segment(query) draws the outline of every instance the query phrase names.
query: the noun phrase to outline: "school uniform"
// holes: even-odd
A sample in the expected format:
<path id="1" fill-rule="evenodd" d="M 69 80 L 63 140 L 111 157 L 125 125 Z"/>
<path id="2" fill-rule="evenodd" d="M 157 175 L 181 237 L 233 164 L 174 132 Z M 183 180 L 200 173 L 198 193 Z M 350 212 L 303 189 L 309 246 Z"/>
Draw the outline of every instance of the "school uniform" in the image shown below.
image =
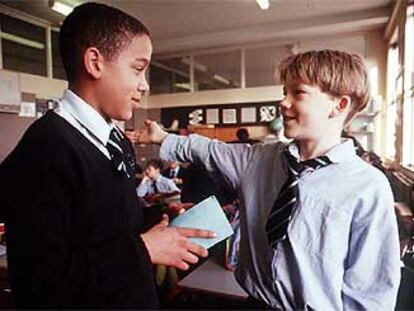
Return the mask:
<path id="1" fill-rule="evenodd" d="M 253 146 L 236 144 L 232 145 L 219 142 L 197 135 L 182 137 L 170 134 L 163 141 L 160 151 L 161 158 L 170 161 L 185 161 L 205 164 L 207 170 L 221 173 L 230 186 L 236 190 L 240 199 L 241 237 L 239 259 L 236 274 L 238 282 L 252 298 L 272 308 L 286 310 L 392 310 L 395 306 L 400 279 L 399 241 L 391 188 L 384 175 L 357 156 L 351 140 L 344 140 L 325 155 L 331 164 L 315 170 L 305 171 L 294 183 L 299 192 L 297 204 L 290 215 L 285 239 L 270 245 L 267 224 L 276 199 L 289 176 L 285 152 L 299 160 L 297 143 L 257 144 Z"/>
<path id="2" fill-rule="evenodd" d="M 140 236 L 143 225 L 143 213 L 137 202 L 133 176 L 126 176 L 133 163 L 128 163 L 128 171 L 117 171 L 106 146 L 113 124 L 107 122 L 90 106 L 72 92 L 66 91 L 56 112 L 49 112 L 33 124 L 26 132 L 16 148 L 0 166 L 0 205 L 5 218 L 7 235 L 8 269 L 13 297 L 18 308 L 67 309 L 77 308 L 88 309 L 150 309 L 158 307 L 149 254 Z M 124 139 L 123 149 L 132 155 L 132 146 Z"/>
<path id="3" fill-rule="evenodd" d="M 177 167 L 173 168 L 168 168 L 162 172 L 162 175 L 168 178 L 172 179 L 177 178 L 181 178 L 182 176 L 182 169 L 177 164 Z"/>
<path id="4" fill-rule="evenodd" d="M 138 197 L 143 197 L 150 194 L 180 192 L 180 190 L 176 185 L 173 180 L 168 178 L 161 175 L 155 180 L 148 180 L 145 182 L 140 184 L 137 188 L 137 193 Z"/>

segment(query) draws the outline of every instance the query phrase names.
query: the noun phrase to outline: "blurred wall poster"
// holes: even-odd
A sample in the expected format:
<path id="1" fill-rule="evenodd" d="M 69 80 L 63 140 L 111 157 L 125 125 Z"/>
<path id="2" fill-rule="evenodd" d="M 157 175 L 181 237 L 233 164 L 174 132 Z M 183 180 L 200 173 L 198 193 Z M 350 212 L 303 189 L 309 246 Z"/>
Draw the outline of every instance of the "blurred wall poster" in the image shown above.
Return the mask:
<path id="1" fill-rule="evenodd" d="M 21 98 L 19 74 L 14 72 L 4 70 L 0 70 L 0 112 L 8 112 L 19 113 L 20 110 Z"/>

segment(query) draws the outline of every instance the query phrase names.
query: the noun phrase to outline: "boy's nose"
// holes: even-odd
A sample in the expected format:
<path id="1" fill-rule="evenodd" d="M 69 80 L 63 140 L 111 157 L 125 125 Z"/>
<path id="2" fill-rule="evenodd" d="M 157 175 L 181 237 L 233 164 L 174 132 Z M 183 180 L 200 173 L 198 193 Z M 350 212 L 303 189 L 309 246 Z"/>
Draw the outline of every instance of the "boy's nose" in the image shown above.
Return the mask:
<path id="1" fill-rule="evenodd" d="M 139 81 L 138 88 L 138 89 L 140 92 L 144 92 L 149 90 L 149 85 L 146 78 L 143 78 L 143 79 Z"/>
<path id="2" fill-rule="evenodd" d="M 279 104 L 279 106 L 282 108 L 289 109 L 291 106 L 290 100 L 289 102 L 287 98 L 283 99 Z"/>

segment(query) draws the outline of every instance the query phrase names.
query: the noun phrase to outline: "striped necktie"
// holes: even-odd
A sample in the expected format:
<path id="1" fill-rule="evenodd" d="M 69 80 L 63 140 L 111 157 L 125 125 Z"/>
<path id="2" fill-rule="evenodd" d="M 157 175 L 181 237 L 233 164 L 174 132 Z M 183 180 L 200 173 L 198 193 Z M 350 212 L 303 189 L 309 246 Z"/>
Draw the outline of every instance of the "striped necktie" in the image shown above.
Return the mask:
<path id="1" fill-rule="evenodd" d="M 111 157 L 111 161 L 113 162 L 115 168 L 117 172 L 122 172 L 127 176 L 125 177 L 130 178 L 131 176 L 128 172 L 126 165 L 124 160 L 126 157 L 124 153 L 124 149 L 122 147 L 122 142 L 124 138 L 121 135 L 115 128 L 113 128 L 110 133 L 110 135 L 106 147 Z"/>
<path id="2" fill-rule="evenodd" d="M 311 172 L 332 163 L 327 156 L 323 156 L 319 157 L 301 162 L 300 162 L 286 149 L 284 153 L 287 161 L 288 175 L 288 179 L 282 187 L 274 203 L 266 225 L 266 231 L 269 243 L 273 247 L 280 241 L 286 238 L 288 226 L 292 216 L 292 212 L 299 199 L 299 191 L 298 182 L 300 177 L 303 172 Z"/>

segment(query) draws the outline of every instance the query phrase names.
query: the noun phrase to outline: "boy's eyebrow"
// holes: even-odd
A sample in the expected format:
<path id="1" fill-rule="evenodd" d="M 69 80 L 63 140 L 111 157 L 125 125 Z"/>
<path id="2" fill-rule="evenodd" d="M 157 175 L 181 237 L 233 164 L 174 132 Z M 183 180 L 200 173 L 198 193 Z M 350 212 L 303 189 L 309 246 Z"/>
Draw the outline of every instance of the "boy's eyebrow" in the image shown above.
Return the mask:
<path id="1" fill-rule="evenodd" d="M 151 61 L 149 59 L 145 58 L 135 58 L 134 61 L 137 62 L 145 62 L 143 63 L 147 64 Z"/>
<path id="2" fill-rule="evenodd" d="M 300 88 L 307 87 L 307 84 L 299 82 L 297 83 L 293 83 L 288 86 L 290 88 Z"/>

